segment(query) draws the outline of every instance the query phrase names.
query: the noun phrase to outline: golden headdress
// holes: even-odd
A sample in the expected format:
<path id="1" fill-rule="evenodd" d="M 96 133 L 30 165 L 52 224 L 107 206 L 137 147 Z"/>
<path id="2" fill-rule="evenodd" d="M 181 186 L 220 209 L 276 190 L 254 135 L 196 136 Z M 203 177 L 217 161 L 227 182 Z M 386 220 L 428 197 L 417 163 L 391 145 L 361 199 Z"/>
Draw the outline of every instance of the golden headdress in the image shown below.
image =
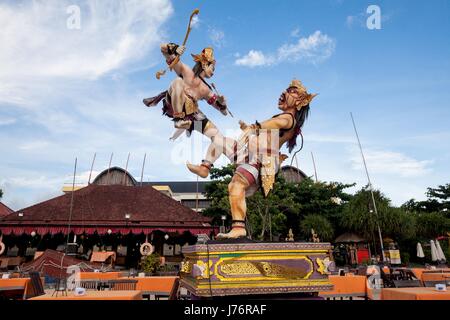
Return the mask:
<path id="1" fill-rule="evenodd" d="M 297 110 L 309 104 L 315 96 L 319 95 L 317 94 L 311 94 L 307 92 L 306 88 L 305 88 L 300 80 L 294 79 L 289 86 L 289 88 L 296 88 L 300 97 L 299 98 L 300 102 L 297 106 Z"/>
<path id="2" fill-rule="evenodd" d="M 191 54 L 195 62 L 200 62 L 202 65 L 206 63 L 214 63 L 215 61 L 213 52 L 213 48 L 209 47 L 208 47 L 204 49 L 203 49 L 201 53 L 196 55 L 192 54 Z"/>

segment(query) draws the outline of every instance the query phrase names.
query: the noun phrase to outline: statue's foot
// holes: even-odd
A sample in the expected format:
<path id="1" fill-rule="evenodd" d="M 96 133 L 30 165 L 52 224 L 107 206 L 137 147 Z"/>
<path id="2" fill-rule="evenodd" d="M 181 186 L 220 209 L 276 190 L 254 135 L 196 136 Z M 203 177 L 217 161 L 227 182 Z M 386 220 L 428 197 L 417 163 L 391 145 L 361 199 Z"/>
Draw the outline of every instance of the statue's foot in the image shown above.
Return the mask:
<path id="1" fill-rule="evenodd" d="M 190 128 L 192 124 L 192 121 L 190 120 L 176 120 L 174 124 L 175 128 L 182 129 L 186 129 L 186 130 Z"/>
<path id="2" fill-rule="evenodd" d="M 210 168 L 204 164 L 199 165 L 195 165 L 188 163 L 187 164 L 187 168 L 193 173 L 197 175 L 202 178 L 206 178 L 209 174 Z"/>
<path id="3" fill-rule="evenodd" d="M 243 228 L 232 228 L 232 229 L 230 232 L 226 233 L 221 233 L 217 234 L 216 239 L 235 239 L 239 238 L 246 237 L 246 230 Z"/>

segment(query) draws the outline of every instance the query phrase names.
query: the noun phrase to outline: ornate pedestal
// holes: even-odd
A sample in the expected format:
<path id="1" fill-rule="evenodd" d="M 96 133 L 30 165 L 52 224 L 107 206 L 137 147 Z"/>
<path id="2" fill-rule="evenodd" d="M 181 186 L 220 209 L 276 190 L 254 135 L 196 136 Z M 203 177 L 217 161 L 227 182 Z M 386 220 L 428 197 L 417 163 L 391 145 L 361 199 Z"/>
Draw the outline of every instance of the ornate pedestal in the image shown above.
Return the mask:
<path id="1" fill-rule="evenodd" d="M 199 244 L 183 248 L 184 259 L 181 272 L 181 284 L 195 296 L 202 297 L 237 295 L 244 295 L 313 292 L 332 290 L 332 284 L 328 281 L 327 268 L 330 263 L 329 252 L 331 248 L 330 243 L 296 243 L 292 242 L 280 243 L 259 243 L 255 242 L 243 243 L 238 240 L 208 242 L 204 244 Z"/>

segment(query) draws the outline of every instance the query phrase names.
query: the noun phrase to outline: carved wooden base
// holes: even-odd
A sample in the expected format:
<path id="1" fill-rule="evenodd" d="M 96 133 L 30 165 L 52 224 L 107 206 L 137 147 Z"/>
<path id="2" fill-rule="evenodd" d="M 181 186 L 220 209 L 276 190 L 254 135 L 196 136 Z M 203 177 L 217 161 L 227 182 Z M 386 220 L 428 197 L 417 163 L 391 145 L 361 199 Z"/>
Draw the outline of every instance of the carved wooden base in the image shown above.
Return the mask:
<path id="1" fill-rule="evenodd" d="M 288 293 L 313 292 L 332 290 L 332 284 L 328 281 L 327 266 L 329 262 L 329 254 L 331 247 L 329 243 L 272 243 L 250 242 L 243 240 L 225 240 L 223 241 L 211 241 L 206 244 L 194 245 L 183 248 L 184 259 L 181 272 L 181 284 L 194 295 L 200 297 Z"/>

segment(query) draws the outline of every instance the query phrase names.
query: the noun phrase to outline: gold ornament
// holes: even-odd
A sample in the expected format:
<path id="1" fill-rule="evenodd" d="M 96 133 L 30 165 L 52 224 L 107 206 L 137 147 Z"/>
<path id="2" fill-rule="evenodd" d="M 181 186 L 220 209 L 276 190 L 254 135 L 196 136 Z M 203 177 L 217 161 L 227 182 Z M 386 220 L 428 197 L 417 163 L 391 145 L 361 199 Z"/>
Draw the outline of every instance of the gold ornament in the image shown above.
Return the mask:
<path id="1" fill-rule="evenodd" d="M 275 182 L 275 176 L 276 172 L 277 160 L 278 156 L 275 156 L 263 155 L 261 161 L 261 177 L 262 185 L 265 197 L 267 197 L 269 193 L 273 188 L 273 186 Z"/>
<path id="2" fill-rule="evenodd" d="M 309 94 L 304 86 L 300 80 L 294 79 L 293 79 L 289 86 L 289 88 L 296 88 L 299 96 L 298 100 L 298 104 L 296 106 L 297 110 L 299 110 L 303 107 L 308 105 L 317 94 Z"/>
<path id="3" fill-rule="evenodd" d="M 196 55 L 192 54 L 191 54 L 195 62 L 199 62 L 203 65 L 207 64 L 208 63 L 215 63 L 215 61 L 213 53 L 213 49 L 214 48 L 208 47 L 204 49 L 203 49 L 201 53 Z"/>
<path id="4" fill-rule="evenodd" d="M 198 105 L 197 101 L 188 96 L 186 96 L 185 105 L 185 114 L 188 115 L 198 112 Z"/>

